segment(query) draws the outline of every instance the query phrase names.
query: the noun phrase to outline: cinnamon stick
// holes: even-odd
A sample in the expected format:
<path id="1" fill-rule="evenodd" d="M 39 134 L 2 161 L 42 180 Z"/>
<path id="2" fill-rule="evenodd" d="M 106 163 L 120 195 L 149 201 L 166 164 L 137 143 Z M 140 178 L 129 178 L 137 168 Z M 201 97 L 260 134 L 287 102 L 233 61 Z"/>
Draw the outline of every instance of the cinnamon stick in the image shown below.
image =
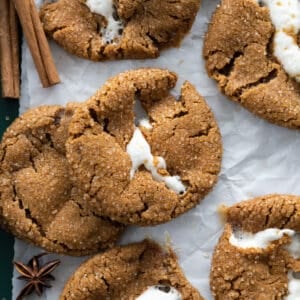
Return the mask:
<path id="1" fill-rule="evenodd" d="M 56 69 L 51 53 L 50 48 L 41 23 L 38 12 L 33 0 L 12 0 L 14 4 L 18 14 L 26 40 L 28 44 L 30 50 L 43 87 L 47 87 L 51 86 L 60 82 L 59 76 Z"/>
<path id="2" fill-rule="evenodd" d="M 0 0 L 0 58 L 1 70 L 2 92 L 2 97 L 15 98 L 20 98 L 20 82 L 19 59 L 19 43 L 18 22 L 16 12 L 13 3 L 9 0 Z"/>

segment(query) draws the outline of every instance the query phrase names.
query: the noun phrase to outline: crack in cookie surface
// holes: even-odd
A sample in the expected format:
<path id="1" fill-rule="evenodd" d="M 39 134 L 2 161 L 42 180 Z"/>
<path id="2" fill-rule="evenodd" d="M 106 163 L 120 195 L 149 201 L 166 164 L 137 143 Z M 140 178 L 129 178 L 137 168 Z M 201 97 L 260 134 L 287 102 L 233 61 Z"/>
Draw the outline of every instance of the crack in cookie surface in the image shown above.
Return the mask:
<path id="1" fill-rule="evenodd" d="M 203 54 L 206 62 L 207 73 L 218 82 L 219 87 L 223 93 L 255 114 L 273 123 L 290 128 L 300 128 L 300 92 L 298 83 L 288 75 L 273 53 L 275 29 L 271 20 L 268 7 L 258 5 L 257 0 L 222 0 L 215 12 L 210 23 L 205 39 Z"/>
<path id="2" fill-rule="evenodd" d="M 60 297 L 61 300 L 72 299 L 80 300 L 87 299 L 104 299 L 108 298 L 112 300 L 123 299 L 136 299 L 148 288 L 152 286 L 161 285 L 175 288 L 181 295 L 183 300 L 201 300 L 203 299 L 198 292 L 186 279 L 178 264 L 176 254 L 170 249 L 163 250 L 158 244 L 148 240 L 142 242 L 121 247 L 117 247 L 102 254 L 98 254 L 82 264 L 67 282 Z"/>
<path id="3" fill-rule="evenodd" d="M 298 284 L 296 276 L 294 280 L 292 273 L 298 273 L 300 269 L 299 235 L 300 229 L 299 225 L 300 217 L 300 197 L 287 195 L 269 195 L 238 203 L 228 208 L 226 212 L 227 221 L 224 231 L 214 252 L 211 270 L 210 281 L 212 292 L 216 299 L 277 299 L 287 299 L 288 294 L 293 299 L 293 289 L 290 284 L 293 280 L 293 284 Z"/>
<path id="4" fill-rule="evenodd" d="M 75 108 L 70 105 L 67 109 L 57 106 L 43 106 L 29 111 L 22 115 L 8 128 L 3 137 L 1 145 L 2 152 L 1 161 L 0 188 L 1 192 L 0 204 L 2 212 L 4 227 L 9 230 L 20 238 L 45 248 L 50 251 L 75 255 L 83 255 L 93 253 L 100 249 L 112 246 L 123 229 L 123 226 L 115 224 L 100 217 L 95 216 L 81 204 L 86 202 L 87 196 L 75 186 L 71 180 L 71 175 L 69 165 L 65 156 L 65 145 L 68 124 Z"/>
<path id="5" fill-rule="evenodd" d="M 106 6 L 101 5 L 95 8 L 96 1 L 74 0 L 60 0 L 55 3 L 48 3 L 43 6 L 40 14 L 46 33 L 69 52 L 78 56 L 94 60 L 118 59 L 123 58 L 154 58 L 159 56 L 159 51 L 163 48 L 178 45 L 181 40 L 191 27 L 200 5 L 200 0 L 178 0 L 174 1 L 162 0 L 154 0 L 150 1 L 142 0 L 126 0 L 106 1 L 109 5 L 113 4 L 115 12 L 112 16 L 110 9 Z M 122 24 L 120 32 L 115 32 L 116 28 L 109 32 L 114 34 L 108 34 L 109 25 L 116 24 Z M 93 13 L 88 6 L 92 7 L 93 11 L 103 12 L 101 14 Z"/>
<path id="6" fill-rule="evenodd" d="M 146 225 L 166 222 L 190 209 L 199 203 L 215 184 L 221 163 L 222 149 L 221 137 L 212 113 L 201 96 L 196 91 L 192 85 L 186 82 L 183 86 L 181 92 L 181 97 L 179 101 L 169 94 L 169 90 L 175 86 L 177 78 L 175 74 L 166 70 L 154 69 L 141 69 L 123 73 L 109 80 L 74 116 L 70 126 L 70 137 L 67 143 L 67 156 L 73 171 L 78 182 L 93 199 L 90 204 L 99 214 L 106 215 L 119 222 Z M 157 169 L 161 176 L 178 176 L 187 189 L 182 195 L 168 188 L 164 183 L 153 179 L 152 175 L 143 165 L 137 170 L 131 180 L 130 175 L 132 163 L 126 149 L 134 133 L 135 127 L 134 102 L 138 98 L 148 115 L 152 128 L 138 127 L 151 148 L 151 152 L 154 157 L 163 157 L 166 162 L 166 168 Z M 97 113 L 90 116 L 91 110 Z M 108 120 L 106 123 L 104 131 L 104 120 Z"/>

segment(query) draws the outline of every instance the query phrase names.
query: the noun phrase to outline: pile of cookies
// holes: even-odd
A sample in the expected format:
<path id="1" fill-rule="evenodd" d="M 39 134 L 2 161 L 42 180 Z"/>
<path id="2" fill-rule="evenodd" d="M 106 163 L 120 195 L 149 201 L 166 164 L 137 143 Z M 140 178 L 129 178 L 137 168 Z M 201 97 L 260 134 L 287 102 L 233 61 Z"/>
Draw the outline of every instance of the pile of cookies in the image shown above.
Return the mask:
<path id="1" fill-rule="evenodd" d="M 205 101 L 188 81 L 181 88 L 181 97 L 177 99 L 169 93 L 175 87 L 177 79 L 176 74 L 167 70 L 150 68 L 130 71 L 118 75 L 108 80 L 96 94 L 83 103 L 69 103 L 66 107 L 56 106 L 44 106 L 31 109 L 21 116 L 8 128 L 3 137 L 1 145 L 1 217 L 2 225 L 18 237 L 53 252 L 75 255 L 88 255 L 113 246 L 124 230 L 126 226 L 132 224 L 144 226 L 164 223 L 196 206 L 214 186 L 221 166 L 222 144 L 219 129 L 212 113 Z M 147 243 L 143 246 L 128 247 L 129 253 L 139 251 L 145 246 L 150 247 L 150 258 L 154 259 L 151 253 L 153 246 L 158 251 L 162 251 L 152 244 Z M 146 279 L 156 284 L 174 276 L 163 273 L 170 268 L 166 266 L 162 271 L 162 278 L 158 282 L 155 277 Z M 171 255 L 172 259 L 169 263 L 174 267 L 175 279 L 187 284 L 185 279 L 177 274 L 175 256 Z M 192 293 L 194 299 L 200 299 L 198 294 L 191 288 L 181 293 L 188 299 Z M 80 297 L 75 295 L 73 299 L 86 299 L 87 295 Z M 155 258 L 170 259 L 155 253 Z M 128 278 L 128 282 L 139 279 L 136 274 L 132 279 Z M 134 286 L 134 294 L 143 288 Z M 107 295 L 118 292 L 113 289 Z"/>
<path id="2" fill-rule="evenodd" d="M 221 166 L 222 152 L 221 135 L 213 114 L 203 98 L 189 81 L 182 85 L 179 100 L 170 93 L 177 83 L 177 74 L 165 69 L 145 68 L 125 72 L 112 77 L 89 99 L 82 103 L 70 103 L 65 106 L 43 106 L 32 109 L 21 116 L 7 129 L 0 146 L 0 219 L 2 227 L 18 237 L 52 252 L 78 256 L 96 254 L 77 269 L 67 283 L 61 295 L 61 299 L 135 299 L 139 300 L 156 299 L 191 300 L 203 299 L 200 293 L 185 279 L 172 248 L 164 249 L 153 241 L 148 240 L 121 247 L 114 246 L 128 225 L 150 226 L 165 223 L 195 207 L 211 190 L 216 183 Z M 222 0 L 214 14 L 205 37 L 203 54 L 208 75 L 215 80 L 223 93 L 257 115 L 273 123 L 290 128 L 300 128 L 299 52 L 300 6 L 299 1 L 243 0 Z M 224 230 L 213 255 L 210 279 L 211 292 L 216 299 L 300 299 L 300 197 L 288 195 L 270 195 L 238 203 L 223 210 Z M 60 0 L 43 5 L 40 14 L 46 33 L 70 53 L 92 60 L 157 57 L 161 48 L 177 45 L 192 25 L 200 4 L 199 0 L 157 1 L 134 1 L 124 0 L 103 2 L 92 0 Z M 112 248 L 101 254 L 95 253 L 108 248 Z"/>

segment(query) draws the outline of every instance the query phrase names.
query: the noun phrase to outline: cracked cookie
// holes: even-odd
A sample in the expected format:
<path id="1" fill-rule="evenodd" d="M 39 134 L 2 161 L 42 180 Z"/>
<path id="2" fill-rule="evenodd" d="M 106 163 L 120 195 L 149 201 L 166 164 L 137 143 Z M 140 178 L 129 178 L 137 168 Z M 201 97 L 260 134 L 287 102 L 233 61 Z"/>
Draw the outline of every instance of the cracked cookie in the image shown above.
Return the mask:
<path id="1" fill-rule="evenodd" d="M 68 131 L 68 125 L 75 108 L 75 104 L 65 108 L 58 106 L 43 106 L 30 110 L 21 116 L 8 128 L 3 137 L 0 149 L 1 168 L 0 181 L 0 202 L 1 222 L 4 228 L 10 231 L 18 237 L 53 252 L 75 255 L 85 255 L 97 252 L 101 249 L 113 246 L 119 236 L 123 230 L 124 226 L 111 221 L 87 210 L 84 205 L 89 197 L 76 187 L 71 181 L 70 170 L 65 154 L 65 143 Z"/>
<path id="2" fill-rule="evenodd" d="M 114 248 L 104 253 L 96 255 L 88 260 L 79 267 L 68 281 L 60 297 L 60 300 L 102 299 L 131 300 L 161 299 L 178 300 L 201 300 L 203 299 L 195 288 L 186 279 L 177 261 L 176 255 L 171 248 L 163 249 L 153 241 L 145 240 L 142 242 Z"/>
<path id="3" fill-rule="evenodd" d="M 47 3 L 41 8 L 40 15 L 46 34 L 52 38 L 67 51 L 77 56 L 97 61 L 112 59 L 132 58 L 130 59 L 153 58 L 158 57 L 161 49 L 173 46 L 178 46 L 186 33 L 190 30 L 200 5 L 200 0 L 177 0 L 173 1 L 165 0 L 114 0 L 99 1 L 93 0 L 59 0 L 54 3 Z"/>
<path id="4" fill-rule="evenodd" d="M 69 136 L 66 146 L 68 159 L 78 185 L 91 197 L 88 206 L 100 215 L 108 216 L 116 221 L 127 224 L 151 225 L 166 222 L 194 207 L 203 199 L 216 183 L 221 164 L 222 146 L 220 133 L 212 112 L 204 100 L 190 83 L 185 82 L 181 89 L 181 95 L 179 101 L 169 92 L 176 84 L 177 78 L 176 74 L 163 69 L 140 69 L 122 73 L 112 78 L 73 115 L 69 128 Z"/>
<path id="5" fill-rule="evenodd" d="M 205 38 L 203 54 L 206 61 L 206 66 L 209 76 L 216 80 L 221 91 L 230 98 L 258 116 L 278 125 L 296 129 L 300 127 L 300 92 L 299 85 L 300 63 L 299 38 L 297 44 L 297 37 L 300 26 L 300 12 L 298 0 L 287 1 L 251 0 L 222 0 L 214 13 Z"/>
<path id="6" fill-rule="evenodd" d="M 224 300 L 237 299 L 243 300 L 286 299 L 299 299 L 300 285 L 300 197 L 288 195 L 268 195 L 239 203 L 226 209 L 226 222 L 224 231 L 214 252 L 210 277 L 211 290 L 216 299 Z"/>

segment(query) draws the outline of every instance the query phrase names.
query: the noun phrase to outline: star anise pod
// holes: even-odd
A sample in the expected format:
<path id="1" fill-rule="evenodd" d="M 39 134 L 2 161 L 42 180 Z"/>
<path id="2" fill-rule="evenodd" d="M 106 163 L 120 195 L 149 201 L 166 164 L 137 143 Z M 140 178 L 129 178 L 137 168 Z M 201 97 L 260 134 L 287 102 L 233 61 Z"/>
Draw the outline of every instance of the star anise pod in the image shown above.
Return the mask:
<path id="1" fill-rule="evenodd" d="M 45 288 L 50 288 L 48 281 L 56 279 L 50 274 L 60 263 L 59 259 L 48 262 L 42 266 L 40 266 L 39 259 L 43 256 L 47 255 L 49 253 L 42 253 L 34 257 L 26 264 L 19 262 L 14 262 L 16 269 L 21 275 L 18 279 L 27 281 L 27 283 L 20 293 L 16 300 L 22 300 L 26 296 L 31 294 L 35 292 L 40 296 L 41 296 Z"/>

